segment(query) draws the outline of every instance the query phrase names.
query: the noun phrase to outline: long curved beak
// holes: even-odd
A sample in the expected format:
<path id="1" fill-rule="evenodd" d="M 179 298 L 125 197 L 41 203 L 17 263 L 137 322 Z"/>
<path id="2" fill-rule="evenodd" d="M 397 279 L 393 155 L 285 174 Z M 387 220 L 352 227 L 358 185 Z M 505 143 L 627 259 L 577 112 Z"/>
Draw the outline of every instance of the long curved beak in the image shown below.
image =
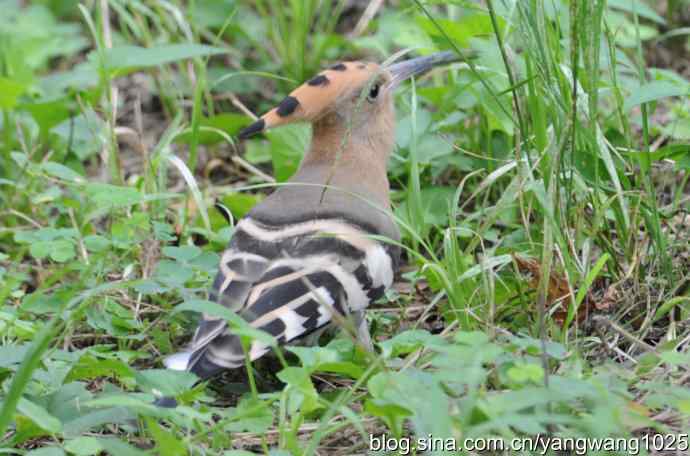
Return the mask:
<path id="1" fill-rule="evenodd" d="M 444 51 L 424 56 L 415 58 L 392 64 L 386 67 L 387 71 L 391 74 L 392 78 L 388 85 L 389 90 L 395 89 L 400 83 L 414 75 L 423 73 L 436 66 L 448 63 L 456 62 L 462 60 L 454 51 Z"/>

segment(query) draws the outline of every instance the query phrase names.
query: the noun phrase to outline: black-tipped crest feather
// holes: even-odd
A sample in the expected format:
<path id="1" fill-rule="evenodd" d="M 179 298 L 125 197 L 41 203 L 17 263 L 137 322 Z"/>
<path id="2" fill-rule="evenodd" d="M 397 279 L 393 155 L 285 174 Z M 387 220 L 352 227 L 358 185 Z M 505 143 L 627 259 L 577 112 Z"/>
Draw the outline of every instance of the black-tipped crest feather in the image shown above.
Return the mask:
<path id="1" fill-rule="evenodd" d="M 255 135 L 263 131 L 265 127 L 265 119 L 259 119 L 240 131 L 238 137 L 241 141 Z"/>

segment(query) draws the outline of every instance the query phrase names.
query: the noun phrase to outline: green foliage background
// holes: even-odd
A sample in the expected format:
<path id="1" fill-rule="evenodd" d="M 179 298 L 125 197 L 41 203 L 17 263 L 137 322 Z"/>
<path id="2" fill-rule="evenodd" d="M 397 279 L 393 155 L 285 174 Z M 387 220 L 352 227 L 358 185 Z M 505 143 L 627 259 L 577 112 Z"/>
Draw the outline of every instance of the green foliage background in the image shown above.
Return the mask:
<path id="1" fill-rule="evenodd" d="M 637 437 L 656 434 L 687 436 L 689 430 L 690 192 L 690 1 L 670 0 L 662 7 L 643 0 L 473 0 L 376 2 L 297 0 L 234 1 L 112 0 L 77 2 L 0 0 L 0 439 L 0 452 L 35 456 L 118 454 L 366 454 L 370 435 L 449 438 L 580 437 Z M 350 57 L 382 61 L 402 48 L 420 54 L 446 49 L 473 58 L 433 72 L 399 91 L 395 151 L 389 167 L 397 220 L 402 229 L 406 265 L 397 285 L 369 313 L 378 353 L 365 353 L 343 334 L 319 347 L 284 348 L 275 361 L 202 385 L 190 374 L 161 370 L 161 359 L 183 347 L 200 312 L 220 314 L 248 337 L 260 337 L 206 299 L 220 255 L 232 234 L 232 223 L 296 169 L 310 137 L 309 126 L 291 125 L 238 145 L 235 133 L 324 66 Z M 150 402 L 160 395 L 175 396 L 181 405 L 175 409 L 156 408 Z M 216 201 L 231 218 L 231 224 L 213 207 Z"/>

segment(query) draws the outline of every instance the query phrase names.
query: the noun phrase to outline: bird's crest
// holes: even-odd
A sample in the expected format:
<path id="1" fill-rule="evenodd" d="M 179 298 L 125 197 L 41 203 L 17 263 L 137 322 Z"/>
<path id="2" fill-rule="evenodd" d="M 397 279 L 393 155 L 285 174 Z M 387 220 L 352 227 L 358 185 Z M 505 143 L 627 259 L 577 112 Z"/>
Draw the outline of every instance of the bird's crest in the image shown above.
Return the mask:
<path id="1" fill-rule="evenodd" d="M 352 61 L 338 63 L 321 72 L 297 88 L 281 101 L 280 104 L 266 113 L 239 133 L 239 138 L 244 139 L 274 127 L 300 121 L 314 121 L 327 112 L 329 107 L 334 105 L 337 101 L 353 87 L 361 87 L 379 72 L 380 68 L 378 64 L 367 62 Z"/>

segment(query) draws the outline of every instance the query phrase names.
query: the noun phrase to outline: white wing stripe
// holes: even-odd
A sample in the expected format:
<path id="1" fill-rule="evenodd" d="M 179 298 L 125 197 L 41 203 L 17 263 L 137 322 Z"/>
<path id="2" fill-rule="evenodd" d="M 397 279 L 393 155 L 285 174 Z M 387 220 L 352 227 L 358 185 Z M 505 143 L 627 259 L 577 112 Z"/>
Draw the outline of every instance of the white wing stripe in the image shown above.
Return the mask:
<path id="1" fill-rule="evenodd" d="M 348 243 L 359 250 L 365 251 L 373 245 L 378 245 L 377 241 L 368 237 L 367 233 L 349 224 L 337 220 L 329 219 L 320 219 L 286 226 L 279 229 L 267 229 L 259 225 L 249 218 L 245 218 L 236 225 L 237 229 L 240 229 L 259 241 L 268 242 L 278 242 L 286 238 L 297 236 L 302 236 L 308 234 L 315 234 L 330 235 Z"/>
<path id="2" fill-rule="evenodd" d="M 251 323 L 252 327 L 258 328 L 267 324 L 274 320 L 276 318 L 282 318 L 284 313 L 288 310 L 291 311 L 312 299 L 320 303 L 324 302 L 330 305 L 334 305 L 334 301 L 327 289 L 324 287 L 319 287 L 291 301 L 276 309 L 261 316 L 252 322 Z M 289 323 L 284 320 L 286 327 Z"/>

